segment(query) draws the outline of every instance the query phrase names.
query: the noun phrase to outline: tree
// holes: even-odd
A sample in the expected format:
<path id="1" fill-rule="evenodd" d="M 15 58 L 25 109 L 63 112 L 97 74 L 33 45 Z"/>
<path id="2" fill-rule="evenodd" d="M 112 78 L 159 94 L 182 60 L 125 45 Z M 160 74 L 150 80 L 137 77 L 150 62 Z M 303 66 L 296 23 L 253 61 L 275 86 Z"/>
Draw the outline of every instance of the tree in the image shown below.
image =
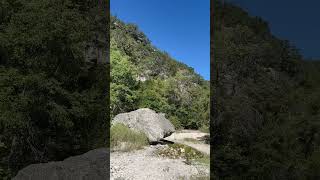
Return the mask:
<path id="1" fill-rule="evenodd" d="M 120 113 L 129 111 L 134 109 L 136 102 L 137 95 L 135 91 L 137 86 L 136 77 L 136 72 L 135 68 L 128 59 L 128 57 L 122 55 L 119 51 L 111 49 L 111 83 L 110 87 L 111 87 L 110 93 L 111 97 L 110 101 L 111 115 L 114 116 Z"/>

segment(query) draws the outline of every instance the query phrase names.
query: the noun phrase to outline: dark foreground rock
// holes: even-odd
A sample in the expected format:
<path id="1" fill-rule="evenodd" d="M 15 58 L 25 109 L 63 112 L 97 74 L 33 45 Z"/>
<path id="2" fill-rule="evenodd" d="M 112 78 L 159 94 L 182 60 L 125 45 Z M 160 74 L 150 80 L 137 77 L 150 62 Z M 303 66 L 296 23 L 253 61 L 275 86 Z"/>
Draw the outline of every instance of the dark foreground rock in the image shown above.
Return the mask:
<path id="1" fill-rule="evenodd" d="M 23 169 L 18 172 L 17 176 L 12 179 L 15 180 L 105 180 L 110 178 L 108 171 L 110 159 L 109 153 L 107 149 L 103 148 L 99 149 L 96 149 L 88 152 L 82 155 L 72 157 L 68 158 L 63 161 L 37 164 L 30 165 Z"/>
<path id="2" fill-rule="evenodd" d="M 147 108 L 142 108 L 132 112 L 119 114 L 113 119 L 112 124 L 121 123 L 126 125 L 130 128 L 139 131 L 141 131 L 147 135 L 149 142 L 157 142 L 161 140 L 165 137 L 170 136 L 174 131 L 175 133 L 175 129 L 173 125 L 169 120 L 165 118 L 165 114 L 161 113 L 156 113 L 156 112 L 152 110 Z"/>

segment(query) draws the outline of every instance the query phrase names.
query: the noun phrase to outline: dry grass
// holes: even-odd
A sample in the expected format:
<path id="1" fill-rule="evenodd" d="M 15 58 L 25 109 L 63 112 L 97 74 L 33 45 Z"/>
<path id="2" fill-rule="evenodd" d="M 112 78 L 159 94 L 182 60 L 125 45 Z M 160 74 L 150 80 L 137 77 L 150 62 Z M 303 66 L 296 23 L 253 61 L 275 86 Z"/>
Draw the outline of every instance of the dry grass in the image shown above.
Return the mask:
<path id="1" fill-rule="evenodd" d="M 111 150 L 116 151 L 130 151 L 140 149 L 145 146 L 148 145 L 148 140 L 145 134 L 144 133 L 135 131 L 130 129 L 126 126 L 122 124 L 116 124 L 111 127 L 111 133 L 110 140 Z"/>

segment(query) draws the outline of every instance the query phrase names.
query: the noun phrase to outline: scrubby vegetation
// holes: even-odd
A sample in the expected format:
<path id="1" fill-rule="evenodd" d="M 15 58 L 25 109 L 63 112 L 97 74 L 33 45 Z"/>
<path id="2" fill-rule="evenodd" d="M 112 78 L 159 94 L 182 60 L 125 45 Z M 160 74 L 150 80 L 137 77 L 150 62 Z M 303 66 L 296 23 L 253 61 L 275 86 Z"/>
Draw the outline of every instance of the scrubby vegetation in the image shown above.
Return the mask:
<path id="1" fill-rule="evenodd" d="M 162 149 L 158 151 L 158 154 L 163 157 L 166 157 L 174 159 L 180 159 L 182 158 L 186 160 L 185 162 L 188 164 L 195 163 L 199 163 L 207 165 L 211 164 L 210 163 L 210 157 L 195 149 L 189 146 L 181 144 L 169 144 L 167 148 Z"/>
<path id="2" fill-rule="evenodd" d="M 209 82 L 204 80 L 202 77 L 195 73 L 193 69 L 173 59 L 166 53 L 161 51 L 152 45 L 146 36 L 134 24 L 126 24 L 115 17 L 111 17 L 111 73 L 111 116 L 141 108 L 149 108 L 159 112 L 166 113 L 168 119 L 174 124 L 176 128 L 190 128 L 195 129 L 202 128 L 204 129 L 209 126 Z"/>
<path id="3" fill-rule="evenodd" d="M 220 1 L 214 1 L 212 12 L 212 48 L 212 93 L 213 97 L 212 106 L 212 123 L 211 144 L 214 149 L 212 156 L 213 157 L 212 170 L 217 179 L 296 179 L 303 180 L 320 178 L 319 154 L 320 150 L 320 106 L 319 101 L 320 95 L 319 91 L 320 85 L 320 61 L 309 61 L 304 59 L 293 45 L 287 41 L 279 39 L 271 34 L 267 23 L 260 18 L 251 16 L 240 8 L 227 3 L 223 6 Z"/>
<path id="4" fill-rule="evenodd" d="M 85 51 L 90 40 L 98 33 L 107 34 L 107 18 L 105 13 L 99 10 L 100 1 L 78 0 L 32 0 L 28 1 L 22 0 L 1 0 L 0 5 L 0 143 L 0 178 L 9 179 L 21 168 L 33 163 L 45 162 L 53 160 L 61 160 L 72 155 L 81 154 L 91 149 L 107 144 L 109 115 L 108 106 L 109 69 L 107 64 L 99 64 L 85 63 L 86 56 Z"/>
<path id="5" fill-rule="evenodd" d="M 144 146 L 149 145 L 147 137 L 144 133 L 135 131 L 129 128 L 125 125 L 118 123 L 114 125 L 113 125 L 110 130 L 110 146 L 112 150 L 123 151 L 130 151 L 140 149 Z"/>

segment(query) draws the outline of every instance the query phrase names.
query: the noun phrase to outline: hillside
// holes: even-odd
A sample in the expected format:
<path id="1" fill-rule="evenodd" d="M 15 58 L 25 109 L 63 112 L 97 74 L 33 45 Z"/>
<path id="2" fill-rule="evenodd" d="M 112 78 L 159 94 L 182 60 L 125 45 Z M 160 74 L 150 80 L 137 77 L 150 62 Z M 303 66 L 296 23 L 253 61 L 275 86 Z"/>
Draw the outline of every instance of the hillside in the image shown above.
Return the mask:
<path id="1" fill-rule="evenodd" d="M 163 52 L 152 45 L 149 39 L 140 31 L 136 25 L 125 23 L 115 17 L 111 17 L 110 32 L 111 30 L 111 47 L 110 51 L 111 55 L 111 115 L 114 116 L 120 113 L 127 112 L 141 108 L 149 108 L 159 112 L 164 112 L 177 128 L 191 128 L 196 129 L 201 128 L 208 129 L 209 119 L 209 82 L 204 80 L 200 75 L 196 74 L 192 68 L 171 58 L 167 53 Z"/>
<path id="2" fill-rule="evenodd" d="M 278 38 L 272 35 L 267 22 L 258 17 L 253 17 L 240 8 L 228 3 L 223 5 L 220 1 L 215 1 L 211 13 L 213 24 L 211 33 L 212 39 L 212 51 L 211 78 L 212 87 L 211 92 L 213 97 L 212 102 L 212 145 L 214 149 L 213 157 L 214 161 L 212 169 L 215 176 L 222 179 L 319 179 L 320 145 L 319 132 L 320 107 L 319 102 L 320 96 L 319 91 L 320 83 L 319 79 L 320 73 L 319 62 L 305 61 L 299 52 L 290 42 Z"/>
<path id="3" fill-rule="evenodd" d="M 108 101 L 109 97 L 109 67 L 105 52 L 107 48 L 108 22 L 107 12 L 105 7 L 108 2 L 100 0 L 94 2 L 87 0 L 68 1 L 54 0 L 32 0 L 28 1 L 12 0 L 1 0 L 0 5 L 0 112 L 0 179 L 10 179 L 16 174 L 18 170 L 30 164 L 62 160 L 70 156 L 81 154 L 98 147 L 108 144 L 107 137 L 109 130 L 107 125 L 109 121 Z"/>

